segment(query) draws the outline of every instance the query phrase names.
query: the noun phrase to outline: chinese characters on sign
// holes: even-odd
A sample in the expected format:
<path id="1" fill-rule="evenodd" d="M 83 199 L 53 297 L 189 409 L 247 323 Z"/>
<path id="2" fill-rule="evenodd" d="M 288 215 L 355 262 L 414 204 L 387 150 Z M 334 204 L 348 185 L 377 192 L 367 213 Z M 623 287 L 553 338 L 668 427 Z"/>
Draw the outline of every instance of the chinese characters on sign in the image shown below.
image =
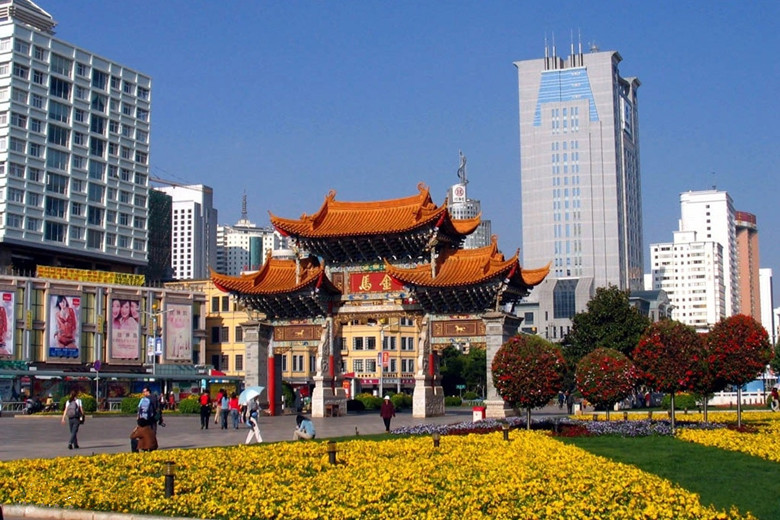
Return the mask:
<path id="1" fill-rule="evenodd" d="M 403 285 L 384 272 L 373 272 L 369 273 L 356 273 L 350 274 L 350 293 L 380 292 L 397 291 L 403 290 Z"/>

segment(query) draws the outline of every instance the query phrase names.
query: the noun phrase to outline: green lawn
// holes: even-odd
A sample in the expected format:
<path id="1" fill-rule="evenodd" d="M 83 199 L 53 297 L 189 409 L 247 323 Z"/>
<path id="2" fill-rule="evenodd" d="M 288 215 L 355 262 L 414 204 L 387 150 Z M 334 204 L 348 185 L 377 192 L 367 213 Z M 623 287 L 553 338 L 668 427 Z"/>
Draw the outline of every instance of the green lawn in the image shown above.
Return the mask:
<path id="1" fill-rule="evenodd" d="M 780 520 L 780 464 L 737 452 L 733 452 L 682 441 L 669 437 L 658 436 L 637 438 L 603 437 L 557 438 L 566 443 L 575 445 L 592 453 L 619 462 L 633 465 L 643 470 L 657 475 L 700 495 L 701 504 L 710 504 L 719 509 L 729 510 L 734 505 L 742 512 L 748 511 L 761 520 Z"/>

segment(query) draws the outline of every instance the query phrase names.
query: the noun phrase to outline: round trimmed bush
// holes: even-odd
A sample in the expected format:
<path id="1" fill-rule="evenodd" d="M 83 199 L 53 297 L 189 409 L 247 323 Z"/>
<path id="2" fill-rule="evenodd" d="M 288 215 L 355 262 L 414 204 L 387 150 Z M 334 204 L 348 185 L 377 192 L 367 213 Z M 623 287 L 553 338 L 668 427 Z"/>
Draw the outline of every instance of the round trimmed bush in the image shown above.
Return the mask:
<path id="1" fill-rule="evenodd" d="M 383 398 L 373 396 L 372 394 L 366 393 L 362 393 L 355 396 L 355 399 L 362 402 L 365 410 L 378 410 L 381 406 Z"/>
<path id="2" fill-rule="evenodd" d="M 122 400 L 120 403 L 120 409 L 122 413 L 129 414 L 133 414 L 137 413 L 138 405 L 140 401 L 140 397 L 136 394 L 135 395 L 131 395 L 124 398 Z"/>
<path id="3" fill-rule="evenodd" d="M 463 394 L 463 400 L 470 401 L 477 400 L 479 397 L 477 393 L 472 391 L 468 391 Z"/>

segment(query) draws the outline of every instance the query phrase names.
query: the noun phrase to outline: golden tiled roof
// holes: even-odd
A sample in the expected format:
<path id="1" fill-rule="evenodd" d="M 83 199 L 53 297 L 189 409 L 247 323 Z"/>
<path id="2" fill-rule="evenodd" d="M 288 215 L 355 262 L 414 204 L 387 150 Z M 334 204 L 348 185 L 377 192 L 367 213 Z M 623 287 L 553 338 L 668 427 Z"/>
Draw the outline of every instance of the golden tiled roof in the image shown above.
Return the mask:
<path id="1" fill-rule="evenodd" d="M 294 260 L 268 257 L 258 272 L 232 277 L 211 271 L 211 279 L 220 290 L 227 292 L 234 292 L 247 295 L 268 295 L 297 292 L 311 285 L 321 286 L 325 284 L 328 288 L 335 289 L 325 275 L 324 268 L 316 259 L 311 257 L 300 260 L 300 274 L 296 278 L 296 264 Z"/>
<path id="2" fill-rule="evenodd" d="M 387 272 L 392 277 L 405 284 L 430 287 L 450 287 L 474 285 L 497 277 L 508 278 L 515 283 L 529 288 L 539 284 L 549 272 L 550 264 L 543 268 L 532 270 L 523 270 L 518 262 L 519 251 L 512 257 L 505 260 L 503 255 L 498 250 L 495 235 L 490 246 L 475 249 L 444 250 L 436 260 L 436 270 L 435 277 L 431 265 L 425 264 L 409 269 L 394 266 L 385 261 Z"/>
<path id="3" fill-rule="evenodd" d="M 313 216 L 304 214 L 298 219 L 287 219 L 275 216 L 269 212 L 271 224 L 284 235 L 316 238 L 403 233 L 431 223 L 441 227 L 448 224 L 458 234 L 467 235 L 474 231 L 482 220 L 480 216 L 465 220 L 451 220 L 446 204 L 438 206 L 432 201 L 428 187 L 421 183 L 418 186 L 419 194 L 409 197 L 379 201 L 361 202 L 344 202 L 335 200 L 335 191 L 330 191 L 321 207 Z"/>

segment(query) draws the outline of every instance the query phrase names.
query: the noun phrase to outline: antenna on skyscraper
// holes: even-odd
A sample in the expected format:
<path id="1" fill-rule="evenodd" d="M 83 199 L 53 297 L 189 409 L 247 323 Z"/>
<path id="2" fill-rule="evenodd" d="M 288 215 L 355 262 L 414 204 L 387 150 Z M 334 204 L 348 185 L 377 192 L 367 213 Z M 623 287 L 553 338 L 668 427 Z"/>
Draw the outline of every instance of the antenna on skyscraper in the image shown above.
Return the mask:
<path id="1" fill-rule="evenodd" d="M 713 190 L 717 190 L 716 184 L 715 181 L 714 183 L 715 179 L 716 172 L 714 171 L 709 172 L 711 173 L 713 181 L 712 188 Z"/>
<path id="2" fill-rule="evenodd" d="M 247 197 L 245 189 L 243 194 L 242 201 L 242 208 L 241 219 L 243 220 L 247 220 Z"/>
<path id="3" fill-rule="evenodd" d="M 594 41 L 590 43 L 590 47 L 589 49 L 591 53 L 594 53 L 599 51 L 599 48 L 595 41 Z"/>

